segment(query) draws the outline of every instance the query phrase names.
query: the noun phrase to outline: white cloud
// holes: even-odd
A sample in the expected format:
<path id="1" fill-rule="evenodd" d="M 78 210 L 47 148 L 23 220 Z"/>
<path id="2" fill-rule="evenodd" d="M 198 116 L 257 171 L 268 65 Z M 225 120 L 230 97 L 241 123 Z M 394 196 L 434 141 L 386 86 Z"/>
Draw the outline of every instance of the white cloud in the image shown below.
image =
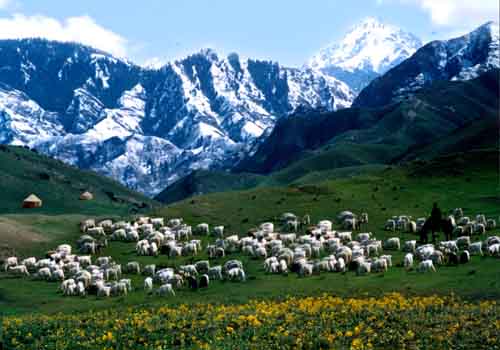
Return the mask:
<path id="1" fill-rule="evenodd" d="M 499 4 L 498 0 L 418 0 L 419 5 L 426 11 L 429 13 L 434 24 L 442 26 L 446 26 L 465 25 L 469 24 L 478 25 L 488 21 L 498 19 L 499 9 Z"/>
<path id="2" fill-rule="evenodd" d="M 376 0 L 376 5 L 390 5 L 396 3 L 404 5 L 416 6 L 428 13 L 433 24 L 437 26 L 446 27 L 455 27 L 457 32 L 465 32 L 467 28 L 476 27 L 489 21 L 493 20 L 498 21 L 499 13 L 499 0 Z"/>
<path id="3" fill-rule="evenodd" d="M 77 42 L 97 48 L 120 57 L 125 57 L 127 54 L 127 40 L 121 36 L 97 24 L 91 17 L 87 16 L 70 17 L 62 21 L 42 15 L 28 16 L 21 14 L 15 14 L 10 17 L 6 17 L 0 18 L 0 39 L 32 38 L 37 37 L 66 42 Z M 4 3 L 10 0 L 0 0 L 0 6 Z"/>
<path id="4" fill-rule="evenodd" d="M 11 4 L 11 0 L 0 0 L 0 9 L 4 9 L 8 8 Z"/>

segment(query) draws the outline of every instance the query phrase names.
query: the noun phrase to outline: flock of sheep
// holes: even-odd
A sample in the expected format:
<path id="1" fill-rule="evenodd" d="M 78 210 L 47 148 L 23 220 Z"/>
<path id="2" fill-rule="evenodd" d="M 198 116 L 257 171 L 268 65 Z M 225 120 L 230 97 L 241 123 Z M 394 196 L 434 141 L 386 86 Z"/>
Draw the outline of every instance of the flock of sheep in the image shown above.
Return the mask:
<path id="1" fill-rule="evenodd" d="M 281 232 L 276 232 L 274 223 L 265 221 L 243 238 L 235 235 L 224 236 L 224 226 L 209 227 L 205 222 L 193 228 L 178 218 L 165 222 L 163 218 L 141 217 L 131 222 L 105 220 L 97 223 L 91 219 L 83 221 L 80 226 L 82 235 L 77 241 L 78 255 L 69 244 L 62 244 L 41 259 L 31 257 L 21 260 L 16 257 L 9 257 L 4 262 L 4 270 L 12 275 L 27 276 L 42 280 L 60 282 L 60 291 L 67 296 L 82 296 L 94 294 L 100 297 L 127 295 L 132 289 L 131 278 L 123 278 L 122 274 L 144 276 L 143 287 L 145 291 L 163 296 L 175 295 L 175 290 L 181 288 L 207 288 L 212 280 L 246 281 L 246 276 L 242 261 L 233 259 L 222 265 L 211 266 L 210 259 L 236 254 L 245 255 L 262 261 L 265 272 L 269 274 L 297 273 L 301 278 L 325 272 L 338 272 L 355 271 L 359 276 L 374 272 L 384 272 L 394 265 L 389 251 L 406 251 L 402 264 L 407 271 L 415 267 L 418 272 L 434 271 L 438 265 L 468 263 L 471 255 L 488 255 L 500 257 L 500 236 L 491 236 L 483 241 L 471 242 L 471 234 L 478 232 L 483 233 L 496 227 L 496 221 L 477 215 L 475 222 L 464 216 L 461 209 L 456 209 L 448 219 L 453 221 L 456 234 L 462 234 L 455 239 L 434 244 L 418 245 L 416 240 L 401 242 L 398 236 L 381 241 L 370 232 L 354 234 L 352 230 L 359 229 L 361 223 L 368 224 L 368 214 L 364 213 L 358 216 L 348 211 L 341 212 L 336 218 L 343 231 L 335 231 L 331 220 L 322 220 L 311 227 L 309 215 L 299 218 L 288 212 L 280 217 Z M 159 268 L 154 264 L 142 265 L 136 261 L 130 261 L 123 265 L 116 262 L 110 257 L 93 257 L 112 240 L 135 243 L 136 256 L 151 256 L 166 255 L 171 258 L 183 256 L 195 257 L 203 251 L 202 239 L 193 239 L 193 235 L 214 237 L 205 247 L 209 260 L 199 260 L 192 264 L 182 265 L 177 268 Z M 417 232 L 423 224 L 423 219 L 413 221 L 411 217 L 403 215 L 388 220 L 385 226 L 386 230 L 394 231 Z M 308 226 L 304 234 L 297 233 L 299 226 Z"/>

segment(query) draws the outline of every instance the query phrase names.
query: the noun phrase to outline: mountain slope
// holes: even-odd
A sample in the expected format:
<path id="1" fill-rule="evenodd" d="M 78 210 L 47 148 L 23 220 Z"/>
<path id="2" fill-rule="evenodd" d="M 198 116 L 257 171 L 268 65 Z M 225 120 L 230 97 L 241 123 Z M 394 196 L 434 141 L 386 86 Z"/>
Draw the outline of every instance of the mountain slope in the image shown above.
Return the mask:
<path id="1" fill-rule="evenodd" d="M 127 188 L 115 181 L 90 171 L 83 171 L 23 147 L 0 145 L 0 190 L 2 194 L 0 198 L 0 213 L 19 213 L 67 214 L 69 213 L 95 215 L 107 215 L 111 214 L 124 215 L 136 212 L 139 210 L 151 208 L 156 203 L 142 195 Z M 22 200 L 33 192 L 43 200 L 43 207 L 35 209 L 21 209 Z M 79 195 L 85 191 L 91 191 L 95 198 L 90 201 L 79 201 Z"/>
<path id="2" fill-rule="evenodd" d="M 434 41 L 421 48 L 411 57 L 382 76 L 371 82 L 359 95 L 352 105 L 356 107 L 378 107 L 386 105 L 431 84 L 436 81 L 449 80 L 467 80 L 472 79 L 489 70 L 500 67 L 499 48 L 499 28 L 497 23 L 491 22 L 478 28 L 465 36 L 446 41 Z"/>
<path id="3" fill-rule="evenodd" d="M 312 68 L 337 78 L 345 82 L 355 91 L 359 93 L 370 81 L 386 72 L 411 56 L 418 49 L 422 46 L 421 41 L 414 35 L 391 25 L 384 24 L 373 18 L 368 18 L 352 28 L 349 32 L 340 42 L 326 46 L 316 55 L 310 59 L 307 65 Z"/>
<path id="4" fill-rule="evenodd" d="M 157 69 L 146 69 L 83 45 L 54 42 L 38 39 L 0 41 L 0 139 L 1 143 L 29 146 L 74 165 L 111 176 L 130 187 L 148 194 L 153 194 L 194 169 L 224 168 L 247 153 L 253 142 L 271 129 L 279 118 L 299 110 L 321 110 L 332 111 L 350 106 L 354 96 L 350 89 L 340 81 L 310 69 L 285 68 L 274 62 L 240 59 L 235 53 L 221 59 L 213 50 L 207 49 Z"/>
<path id="5" fill-rule="evenodd" d="M 494 70 L 472 80 L 461 82 L 440 82 L 422 90 L 412 97 L 386 107 L 374 109 L 351 109 L 311 116 L 297 116 L 280 120 L 271 134 L 258 148 L 253 156 L 241 162 L 235 169 L 233 174 L 226 173 L 220 182 L 214 181 L 218 174 L 208 173 L 192 176 L 187 187 L 183 181 L 174 183 L 165 190 L 159 200 L 168 203 L 197 194 L 231 190 L 231 186 L 239 177 L 257 179 L 258 183 L 253 187 L 266 186 L 280 186 L 292 184 L 306 184 L 327 179 L 361 174 L 378 169 L 384 164 L 404 163 L 417 159 L 429 159 L 453 153 L 467 152 L 473 149 L 498 149 L 499 70 Z M 251 188 L 251 184 L 247 181 L 244 186 L 235 186 L 235 189 Z M 244 172 L 262 173 L 268 176 L 259 178 L 256 174 L 249 174 Z"/>
<path id="6" fill-rule="evenodd" d="M 498 117 L 499 70 L 493 70 L 471 81 L 458 82 L 439 82 L 398 103 L 376 109 L 350 109 L 311 118 L 307 116 L 283 119 L 276 127 L 268 138 L 259 147 L 253 156 L 241 162 L 236 170 L 261 173 L 266 173 L 280 169 L 300 158 L 303 152 L 316 149 L 328 142 L 330 150 L 341 144 L 382 145 L 393 146 L 397 153 L 410 147 L 429 144 L 477 120 L 494 119 Z"/>

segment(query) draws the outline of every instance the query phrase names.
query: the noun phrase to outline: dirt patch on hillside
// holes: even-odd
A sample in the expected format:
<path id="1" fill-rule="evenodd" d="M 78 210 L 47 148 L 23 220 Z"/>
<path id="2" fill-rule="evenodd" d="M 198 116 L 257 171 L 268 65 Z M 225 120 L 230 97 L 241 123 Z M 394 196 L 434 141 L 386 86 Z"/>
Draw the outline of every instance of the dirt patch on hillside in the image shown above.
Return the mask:
<path id="1" fill-rule="evenodd" d="M 13 250 L 35 244 L 48 241 L 48 239 L 39 233 L 33 230 L 33 228 L 24 224 L 18 222 L 9 218 L 0 217 L 0 261 L 3 254 L 10 254 Z"/>

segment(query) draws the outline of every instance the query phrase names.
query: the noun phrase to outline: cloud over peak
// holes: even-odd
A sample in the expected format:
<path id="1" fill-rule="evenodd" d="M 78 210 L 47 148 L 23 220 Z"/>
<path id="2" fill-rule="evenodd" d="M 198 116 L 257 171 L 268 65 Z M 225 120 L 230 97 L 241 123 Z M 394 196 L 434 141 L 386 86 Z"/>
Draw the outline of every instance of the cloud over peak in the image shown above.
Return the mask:
<path id="1" fill-rule="evenodd" d="M 69 17 L 61 21 L 54 18 L 41 15 L 28 16 L 21 14 L 14 14 L 13 16 L 0 18 L 0 39 L 10 39 L 33 38 L 37 37 L 52 40 L 67 42 L 77 42 L 97 48 L 110 53 L 116 56 L 123 57 L 127 56 L 127 40 L 118 34 L 97 24 L 94 19 L 88 16 Z M 0 0 L 0 9 L 3 4 L 8 2 L 8 0 Z"/>

